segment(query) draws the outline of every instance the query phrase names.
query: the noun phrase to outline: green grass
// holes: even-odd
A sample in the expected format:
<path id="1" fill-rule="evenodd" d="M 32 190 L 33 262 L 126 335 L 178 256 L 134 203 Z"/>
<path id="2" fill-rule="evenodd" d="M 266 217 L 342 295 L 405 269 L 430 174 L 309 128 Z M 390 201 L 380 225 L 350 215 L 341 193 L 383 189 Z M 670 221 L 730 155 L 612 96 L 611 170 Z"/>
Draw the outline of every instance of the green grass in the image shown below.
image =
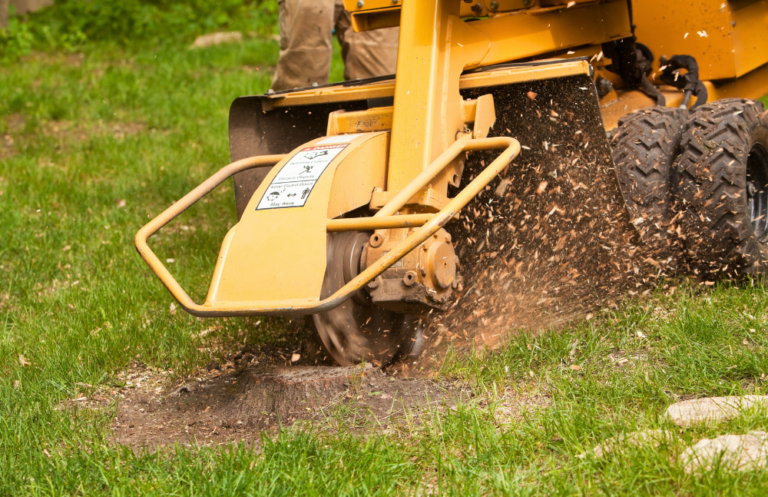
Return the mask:
<path id="1" fill-rule="evenodd" d="M 168 310 L 172 299 L 133 250 L 133 234 L 147 220 L 228 161 L 227 110 L 235 96 L 266 91 L 276 56 L 276 43 L 251 38 L 241 45 L 194 51 L 179 48 L 137 52 L 89 47 L 82 57 L 71 54 L 33 54 L 19 64 L 0 66 L 0 139 L 14 142 L 0 151 L 0 450 L 0 495 L 283 495 L 496 494 L 760 495 L 768 484 L 766 472 L 687 475 L 669 457 L 704 436 L 768 428 L 766 413 L 751 412 L 723 427 L 686 430 L 670 446 L 628 448 L 604 460 L 575 457 L 608 437 L 642 428 L 674 428 L 660 417 L 669 403 L 692 396 L 764 393 L 768 362 L 768 300 L 765 286 L 721 286 L 711 289 L 681 287 L 672 297 L 661 294 L 557 333 L 518 337 L 485 360 L 451 357 L 440 372 L 441 378 L 471 387 L 479 396 L 454 411 L 433 412 L 427 424 L 364 437 L 306 429 L 288 429 L 255 449 L 237 445 L 221 448 L 174 447 L 149 454 L 111 445 L 108 413 L 59 410 L 58 403 L 77 394 L 80 383 L 109 386 L 133 359 L 183 376 L 228 347 L 270 341 L 287 333 L 282 319 L 267 320 L 258 328 L 248 319 L 200 320 Z M 152 241 L 184 285 L 203 297 L 221 239 L 235 220 L 232 189 L 227 185 Z M 532 402 L 499 425 L 511 406 L 512 399 Z M 215 324 L 221 328 L 202 339 L 197 334 Z M 333 74 L 339 80 L 341 67 L 336 59 Z"/>

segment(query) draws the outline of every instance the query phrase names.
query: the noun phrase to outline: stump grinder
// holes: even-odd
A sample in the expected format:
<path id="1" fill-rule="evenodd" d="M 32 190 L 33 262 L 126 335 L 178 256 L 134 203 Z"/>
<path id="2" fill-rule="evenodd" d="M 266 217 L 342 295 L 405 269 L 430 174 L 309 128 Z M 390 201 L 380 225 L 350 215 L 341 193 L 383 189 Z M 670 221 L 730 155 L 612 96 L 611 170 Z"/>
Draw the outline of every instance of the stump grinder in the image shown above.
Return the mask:
<path id="1" fill-rule="evenodd" d="M 199 317 L 275 315 L 308 315 L 329 354 L 343 366 L 365 361 L 381 364 L 414 360 L 428 343 L 471 332 L 489 342 L 510 328 L 569 319 L 666 274 L 684 270 L 704 276 L 761 275 L 768 253 L 768 115 L 756 98 L 768 93 L 768 2 L 764 0 L 684 0 L 677 2 L 642 0 L 344 0 L 357 32 L 400 25 L 397 75 L 238 98 L 232 103 L 229 121 L 232 162 L 142 228 L 135 238 L 138 251 L 186 312 Z M 234 177 L 238 221 L 224 237 L 205 303 L 195 303 L 146 244 L 149 237 L 230 177 Z"/>

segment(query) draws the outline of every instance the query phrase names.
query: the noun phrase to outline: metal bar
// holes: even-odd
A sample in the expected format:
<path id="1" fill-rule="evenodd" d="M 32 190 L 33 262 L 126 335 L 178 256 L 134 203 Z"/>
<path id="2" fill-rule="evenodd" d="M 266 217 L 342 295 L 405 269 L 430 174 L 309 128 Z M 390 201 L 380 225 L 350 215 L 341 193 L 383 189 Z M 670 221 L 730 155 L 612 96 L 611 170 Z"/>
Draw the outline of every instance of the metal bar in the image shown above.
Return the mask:
<path id="1" fill-rule="evenodd" d="M 590 74 L 590 67 L 587 61 L 579 60 L 575 61 L 564 59 L 544 64 L 540 62 L 525 66 L 521 65 L 516 67 L 495 69 L 490 71 L 475 72 L 463 74 L 460 79 L 460 90 L 542 80 L 584 74 Z M 317 104 L 391 97 L 394 97 L 395 87 L 394 80 L 361 86 L 346 87 L 341 85 L 318 89 L 302 90 L 270 97 L 266 96 L 260 97 L 262 101 L 269 109 Z"/>
<path id="2" fill-rule="evenodd" d="M 189 308 L 200 307 L 192 300 L 150 248 L 147 243 L 148 238 L 159 230 L 233 175 L 252 168 L 273 166 L 285 158 L 285 155 L 268 155 L 247 158 L 231 163 L 220 170 L 148 223 L 139 230 L 135 238 L 135 245 L 139 253 L 145 261 L 177 300 L 184 309 Z"/>
<path id="3" fill-rule="evenodd" d="M 454 139 L 457 130 L 463 130 L 463 125 L 459 126 L 461 106 L 458 88 L 461 69 L 455 74 L 450 73 L 450 42 L 446 43 L 446 38 L 450 39 L 451 14 L 459 14 L 460 2 L 437 0 L 418 0 L 403 3 L 398 47 L 397 74 L 395 81 L 394 108 L 387 181 L 388 189 L 395 191 L 405 188 L 422 171 L 438 158 L 440 152 L 446 150 Z M 443 139 L 447 133 L 451 139 Z"/>
<path id="4" fill-rule="evenodd" d="M 479 67 L 491 46 L 490 38 L 459 17 L 461 3 L 453 0 L 420 0 L 403 2 L 401 14 L 401 24 L 395 85 L 394 105 L 387 185 L 390 190 L 398 191 L 409 186 L 414 178 L 433 164 L 441 154 L 452 146 L 465 128 L 461 115 L 460 78 L 465 69 Z M 451 168 L 433 179 L 432 187 L 439 195 L 447 197 L 449 181 L 459 170 Z"/>
<path id="5" fill-rule="evenodd" d="M 398 212 L 404 205 L 433 180 L 435 176 L 445 169 L 463 151 L 466 144 L 472 137 L 468 134 L 464 134 L 434 161 L 431 165 L 426 168 L 380 210 L 373 217 L 386 217 L 391 216 Z"/>
<path id="6" fill-rule="evenodd" d="M 472 140 L 470 134 L 466 134 L 461 137 L 450 147 L 442 154 L 427 168 L 409 183 L 407 187 L 402 190 L 373 217 L 382 217 L 391 216 L 397 212 L 422 189 L 428 185 L 433 179 L 437 175 L 457 158 L 463 151 L 498 148 L 502 147 L 487 145 L 494 140 L 503 140 L 507 139 L 503 137 L 497 138 L 490 138 L 482 140 Z M 477 144 L 482 141 L 484 144 Z"/>
<path id="7" fill-rule="evenodd" d="M 412 215 L 403 215 L 383 217 L 369 217 L 327 220 L 327 232 L 358 231 L 373 231 L 379 229 L 392 229 L 418 227 L 422 226 L 431 220 L 435 216 L 432 214 L 416 214 Z"/>

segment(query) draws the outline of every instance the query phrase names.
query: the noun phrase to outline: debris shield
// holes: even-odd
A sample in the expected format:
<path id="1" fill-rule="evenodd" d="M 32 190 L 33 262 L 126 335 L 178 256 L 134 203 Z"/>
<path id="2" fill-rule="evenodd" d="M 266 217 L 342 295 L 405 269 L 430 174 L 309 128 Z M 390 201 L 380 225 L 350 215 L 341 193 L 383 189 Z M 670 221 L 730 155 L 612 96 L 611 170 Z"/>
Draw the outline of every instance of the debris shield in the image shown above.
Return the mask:
<path id="1" fill-rule="evenodd" d="M 455 302 L 446 313 L 428 315 L 425 325 L 426 352 L 415 367 L 424 366 L 440 359 L 450 343 L 457 349 L 494 348 L 514 329 L 542 330 L 559 325 L 611 305 L 622 295 L 632 292 L 657 274 L 630 220 L 615 172 L 594 86 L 589 76 L 580 76 L 486 88 L 463 92 L 464 98 L 474 98 L 492 92 L 496 106 L 497 120 L 489 136 L 512 136 L 523 145 L 522 153 L 499 178 L 474 199 L 462 212 L 459 220 L 448 224 L 459 258 L 463 284 Z M 466 183 L 495 156 L 492 151 L 469 156 L 462 183 Z"/>

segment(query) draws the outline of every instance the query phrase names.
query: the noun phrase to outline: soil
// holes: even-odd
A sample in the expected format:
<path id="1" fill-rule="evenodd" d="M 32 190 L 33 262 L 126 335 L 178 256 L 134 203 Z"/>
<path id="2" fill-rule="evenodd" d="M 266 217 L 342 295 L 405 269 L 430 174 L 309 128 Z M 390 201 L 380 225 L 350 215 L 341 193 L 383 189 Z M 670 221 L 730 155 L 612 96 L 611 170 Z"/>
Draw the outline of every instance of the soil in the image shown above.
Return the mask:
<path id="1" fill-rule="evenodd" d="M 156 449 L 175 444 L 206 445 L 239 442 L 259 446 L 262 432 L 269 434 L 298 423 L 311 423 L 324 430 L 335 430 L 342 424 L 353 431 L 363 433 L 374 425 L 385 430 L 406 423 L 406 415 L 411 423 L 420 423 L 420 414 L 429 409 L 453 407 L 457 399 L 471 397 L 472 393 L 452 385 L 440 385 L 427 379 L 398 378 L 373 367 L 264 366 L 248 354 L 244 354 L 237 366 L 231 363 L 211 370 L 174 387 L 164 374 L 135 364 L 127 375 L 133 388 L 124 388 L 111 399 L 109 394 L 97 394 L 69 402 L 86 407 L 105 407 L 111 401 L 117 401 L 117 411 L 112 424 L 115 443 L 140 448 Z"/>

